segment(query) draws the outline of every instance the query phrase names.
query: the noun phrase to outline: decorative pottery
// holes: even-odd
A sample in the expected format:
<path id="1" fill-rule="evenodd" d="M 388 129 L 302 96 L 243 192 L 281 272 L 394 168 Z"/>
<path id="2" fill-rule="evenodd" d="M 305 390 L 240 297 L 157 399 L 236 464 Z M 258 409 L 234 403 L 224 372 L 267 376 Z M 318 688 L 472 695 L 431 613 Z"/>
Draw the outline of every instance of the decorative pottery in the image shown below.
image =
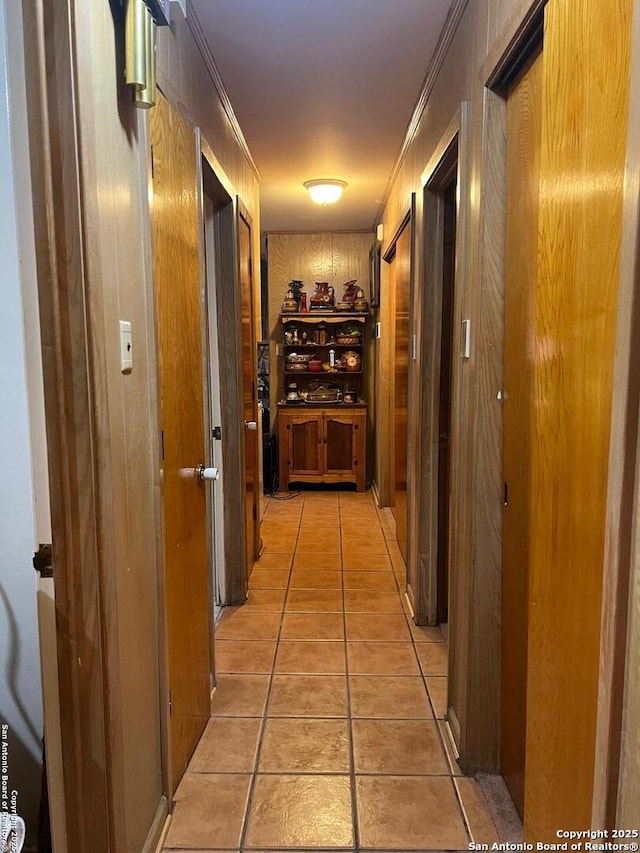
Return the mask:
<path id="1" fill-rule="evenodd" d="M 294 382 L 287 385 L 287 392 L 286 399 L 287 403 L 297 403 L 301 401 L 297 386 Z"/>
<path id="2" fill-rule="evenodd" d="M 292 280 L 287 288 L 292 292 L 294 298 L 299 304 L 301 299 L 301 294 L 303 286 L 303 280 Z"/>
<path id="3" fill-rule="evenodd" d="M 282 306 L 282 313 L 298 313 L 298 303 L 296 299 L 295 299 L 291 290 L 290 289 L 287 293 Z"/>
<path id="4" fill-rule="evenodd" d="M 369 304 L 364 295 L 363 291 L 359 289 L 353 303 L 353 307 L 355 311 L 362 312 L 366 312 L 369 308 Z"/>
<path id="5" fill-rule="evenodd" d="M 327 282 L 316 282 L 316 292 L 311 296 L 310 303 L 311 310 L 330 310 L 333 308 L 335 299 L 334 288 Z"/>
<path id="6" fill-rule="evenodd" d="M 352 305 L 357 297 L 358 290 L 356 287 L 357 278 L 356 280 L 351 280 L 347 282 L 343 285 L 345 289 L 342 299 L 342 302 Z"/>

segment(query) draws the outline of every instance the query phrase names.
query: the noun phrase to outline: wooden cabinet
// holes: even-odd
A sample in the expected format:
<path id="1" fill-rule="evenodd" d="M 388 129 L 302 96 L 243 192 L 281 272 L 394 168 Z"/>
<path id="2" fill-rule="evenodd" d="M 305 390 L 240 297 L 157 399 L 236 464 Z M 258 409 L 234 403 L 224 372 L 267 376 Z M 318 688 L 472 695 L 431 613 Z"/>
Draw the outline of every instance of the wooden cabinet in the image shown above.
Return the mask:
<path id="1" fill-rule="evenodd" d="M 280 487 L 285 491 L 291 482 L 312 483 L 356 483 L 359 492 L 366 489 L 366 406 L 343 406 L 311 408 L 281 406 L 279 410 L 279 429 Z"/>

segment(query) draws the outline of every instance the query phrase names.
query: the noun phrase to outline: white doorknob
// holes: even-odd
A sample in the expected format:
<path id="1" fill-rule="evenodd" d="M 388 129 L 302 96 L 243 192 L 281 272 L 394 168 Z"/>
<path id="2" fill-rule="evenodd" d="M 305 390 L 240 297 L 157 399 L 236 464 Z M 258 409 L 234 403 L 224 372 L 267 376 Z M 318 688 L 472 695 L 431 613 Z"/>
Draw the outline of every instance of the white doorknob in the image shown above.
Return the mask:
<path id="1" fill-rule="evenodd" d="M 257 429 L 257 422 L 255 421 L 244 421 L 244 426 L 246 430 L 256 431 Z"/>
<path id="2" fill-rule="evenodd" d="M 214 467 L 206 467 L 201 464 L 196 470 L 198 483 L 202 483 L 206 480 L 219 480 L 219 469 Z"/>

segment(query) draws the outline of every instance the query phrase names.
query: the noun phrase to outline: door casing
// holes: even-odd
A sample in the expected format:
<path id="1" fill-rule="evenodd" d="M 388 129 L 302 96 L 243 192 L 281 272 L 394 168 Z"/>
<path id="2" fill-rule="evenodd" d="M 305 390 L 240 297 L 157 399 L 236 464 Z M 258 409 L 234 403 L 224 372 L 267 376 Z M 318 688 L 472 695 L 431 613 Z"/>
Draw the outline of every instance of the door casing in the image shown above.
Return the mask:
<path id="1" fill-rule="evenodd" d="M 442 321 L 442 285 L 444 266 L 445 189 L 455 180 L 458 187 L 458 200 L 456 216 L 456 268 L 454 274 L 456 285 L 464 274 L 464 261 L 466 245 L 466 209 L 459 199 L 464 199 L 468 187 L 467 176 L 469 104 L 463 103 L 442 137 L 430 162 L 423 172 L 423 238 L 425 267 L 420 273 L 421 286 L 416 288 L 411 302 L 415 307 L 414 333 L 417 340 L 417 360 L 412 364 L 410 397 L 412 408 L 410 421 L 413 466 L 415 470 L 410 496 L 410 560 L 407 568 L 416 624 L 436 625 L 438 615 L 438 489 L 440 390 Z M 456 456 L 456 422 L 454 385 L 460 353 L 452 345 L 451 360 L 451 428 L 449 442 L 451 459 Z M 461 321 L 461 287 L 455 286 L 452 311 L 454 331 Z"/>
<path id="2" fill-rule="evenodd" d="M 243 407 L 244 483 L 246 534 L 245 550 L 246 558 L 245 570 L 247 579 L 260 552 L 260 522 L 258 510 L 259 506 L 260 464 L 259 433 L 260 420 L 258 410 L 257 379 L 257 349 L 255 331 L 257 327 L 254 314 L 253 262 L 253 231 L 252 218 L 238 197 L 236 222 L 237 236 L 238 282 L 240 293 L 242 395 Z"/>
<path id="3" fill-rule="evenodd" d="M 538 243 L 540 133 L 542 106 L 542 57 L 540 52 L 510 86 L 507 101 L 507 173 L 505 303 L 504 313 L 505 331 L 503 415 L 503 476 L 505 483 L 503 518 L 501 701 L 501 770 L 521 818 L 524 812 L 527 672 L 527 632 L 529 620 L 529 520 L 531 496 L 531 406 L 535 396 L 531 358 L 534 338 Z"/>
<path id="4" fill-rule="evenodd" d="M 415 194 L 412 195 L 410 208 L 400 220 L 383 258 L 387 266 L 391 297 L 388 352 L 390 361 L 389 378 L 389 429 L 388 465 L 390 473 L 390 502 L 396 525 L 396 536 L 405 564 L 409 561 L 407 551 L 408 514 L 411 474 L 411 455 L 409 426 L 409 396 L 408 389 L 411 357 L 412 303 L 415 245 Z M 401 295 L 402 319 L 400 324 L 398 309 L 398 286 L 403 288 Z M 409 267 L 403 271 L 397 265 L 401 261 Z M 406 367 L 398 362 L 399 357 L 406 362 Z M 399 340 L 399 331 L 404 336 Z M 399 247 L 403 254 L 398 256 Z"/>

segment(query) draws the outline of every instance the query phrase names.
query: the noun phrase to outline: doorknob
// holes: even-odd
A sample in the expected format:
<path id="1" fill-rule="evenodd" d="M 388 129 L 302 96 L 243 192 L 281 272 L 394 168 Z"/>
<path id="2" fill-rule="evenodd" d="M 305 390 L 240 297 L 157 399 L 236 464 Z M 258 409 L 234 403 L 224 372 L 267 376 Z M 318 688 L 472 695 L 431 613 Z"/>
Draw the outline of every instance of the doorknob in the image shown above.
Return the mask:
<path id="1" fill-rule="evenodd" d="M 257 422 L 255 421 L 244 421 L 244 426 L 245 430 L 256 431 L 257 429 Z"/>
<path id="2" fill-rule="evenodd" d="M 219 480 L 219 472 L 218 468 L 212 467 L 205 467 L 204 464 L 200 464 L 196 469 L 196 475 L 198 483 L 202 483 L 206 480 Z"/>

